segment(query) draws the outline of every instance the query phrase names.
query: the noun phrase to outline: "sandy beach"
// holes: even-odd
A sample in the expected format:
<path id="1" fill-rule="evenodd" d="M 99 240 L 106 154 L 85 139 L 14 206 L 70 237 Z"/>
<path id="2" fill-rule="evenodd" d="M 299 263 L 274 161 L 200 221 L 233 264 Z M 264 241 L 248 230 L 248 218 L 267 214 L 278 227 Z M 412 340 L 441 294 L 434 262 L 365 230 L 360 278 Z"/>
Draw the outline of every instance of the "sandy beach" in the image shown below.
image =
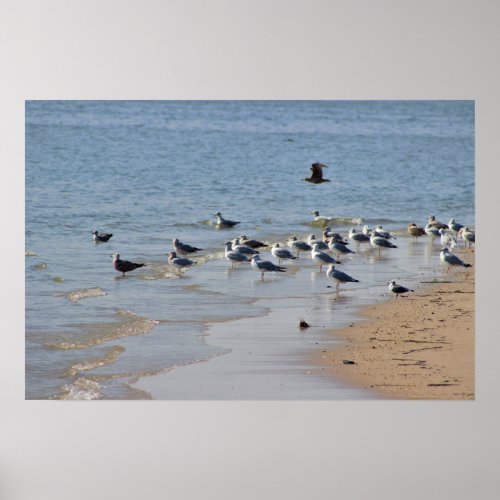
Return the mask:
<path id="1" fill-rule="evenodd" d="M 475 398 L 474 357 L 474 296 L 475 278 L 474 267 L 453 269 L 428 283 L 423 283 L 419 289 L 405 297 L 394 298 L 385 303 L 364 307 L 361 312 L 365 320 L 342 329 L 333 330 L 331 334 L 346 341 L 342 347 L 329 350 L 323 349 L 312 357 L 325 375 L 368 390 L 377 391 L 382 397 L 400 399 L 422 399 L 463 400 Z M 474 250 L 461 250 L 461 257 L 467 262 L 474 264 Z"/>

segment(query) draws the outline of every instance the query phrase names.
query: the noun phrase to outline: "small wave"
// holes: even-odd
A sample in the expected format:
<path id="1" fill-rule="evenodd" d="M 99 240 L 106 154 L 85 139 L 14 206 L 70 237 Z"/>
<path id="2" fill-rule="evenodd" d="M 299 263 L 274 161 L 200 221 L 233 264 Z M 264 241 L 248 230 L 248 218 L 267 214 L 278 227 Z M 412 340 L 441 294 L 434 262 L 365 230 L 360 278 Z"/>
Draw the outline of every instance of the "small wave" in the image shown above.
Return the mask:
<path id="1" fill-rule="evenodd" d="M 64 279 L 64 278 L 56 276 L 56 277 L 51 278 L 51 280 L 58 283 L 66 281 Z"/>
<path id="2" fill-rule="evenodd" d="M 73 291 L 63 294 L 69 300 L 74 303 L 78 302 L 78 301 L 86 298 L 102 296 L 107 294 L 105 291 L 98 287 L 97 288 L 81 289 Z"/>
<path id="3" fill-rule="evenodd" d="M 37 254 L 33 251 L 29 249 L 25 249 L 25 256 L 34 257 L 32 256 L 37 256 Z"/>
<path id="4" fill-rule="evenodd" d="M 33 266 L 34 269 L 39 270 L 43 270 L 47 269 L 48 265 L 47 263 L 43 262 L 42 262 Z"/>
<path id="5" fill-rule="evenodd" d="M 83 378 L 79 378 L 72 384 L 67 384 L 63 387 L 64 393 L 56 399 L 69 400 L 94 400 L 102 398 L 101 387 L 97 382 Z"/>
<path id="6" fill-rule="evenodd" d="M 121 346 L 115 346 L 102 358 L 89 359 L 76 364 L 70 367 L 68 371 L 68 375 L 74 376 L 78 374 L 83 371 L 87 371 L 116 362 L 118 357 L 125 349 Z"/>
<path id="7" fill-rule="evenodd" d="M 118 309 L 115 314 L 123 320 L 115 323 L 96 324 L 82 328 L 84 331 L 79 333 L 77 339 L 73 341 L 65 341 L 50 343 L 46 344 L 48 348 L 62 350 L 84 349 L 105 343 L 123 337 L 144 335 L 153 329 L 160 322 L 142 317 L 128 310 Z"/>

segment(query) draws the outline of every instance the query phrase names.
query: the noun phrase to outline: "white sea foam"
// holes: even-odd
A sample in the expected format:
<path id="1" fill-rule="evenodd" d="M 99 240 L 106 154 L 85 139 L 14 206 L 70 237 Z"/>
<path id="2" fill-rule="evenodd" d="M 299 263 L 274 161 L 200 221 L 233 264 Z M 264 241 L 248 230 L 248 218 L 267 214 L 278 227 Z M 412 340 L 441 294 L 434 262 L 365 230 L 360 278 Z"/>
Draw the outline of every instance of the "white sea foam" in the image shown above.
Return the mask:
<path id="1" fill-rule="evenodd" d="M 82 299 L 101 296 L 106 295 L 106 291 L 98 287 L 96 288 L 81 289 L 69 292 L 64 294 L 71 302 L 77 302 Z"/>

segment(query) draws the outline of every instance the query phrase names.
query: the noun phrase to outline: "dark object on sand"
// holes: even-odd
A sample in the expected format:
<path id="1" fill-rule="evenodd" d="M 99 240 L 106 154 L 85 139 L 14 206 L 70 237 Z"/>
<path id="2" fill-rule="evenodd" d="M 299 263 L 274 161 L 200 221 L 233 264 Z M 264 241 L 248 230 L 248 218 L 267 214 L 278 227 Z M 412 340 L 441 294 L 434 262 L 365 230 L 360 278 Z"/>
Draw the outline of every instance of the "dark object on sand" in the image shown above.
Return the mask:
<path id="1" fill-rule="evenodd" d="M 308 328 L 310 327 L 310 323 L 309 325 L 303 318 L 299 318 L 300 320 L 299 324 L 299 328 L 303 329 Z"/>

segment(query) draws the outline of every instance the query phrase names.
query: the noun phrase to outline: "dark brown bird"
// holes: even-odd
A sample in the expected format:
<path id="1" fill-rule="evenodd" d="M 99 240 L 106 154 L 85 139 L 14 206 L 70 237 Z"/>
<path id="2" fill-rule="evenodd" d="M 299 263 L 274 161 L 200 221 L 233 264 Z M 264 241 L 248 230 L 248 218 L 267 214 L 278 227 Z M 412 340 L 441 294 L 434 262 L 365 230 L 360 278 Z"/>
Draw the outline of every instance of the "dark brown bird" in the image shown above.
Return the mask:
<path id="1" fill-rule="evenodd" d="M 424 229 L 425 228 L 417 226 L 415 223 L 411 223 L 413 224 L 408 225 L 407 230 L 409 234 L 415 237 L 415 239 L 426 234 Z"/>
<path id="2" fill-rule="evenodd" d="M 327 167 L 326 165 L 319 163 L 313 163 L 309 169 L 313 172 L 312 173 L 311 177 L 303 179 L 303 180 L 311 183 L 318 184 L 325 182 L 331 182 L 330 180 L 326 179 L 323 178 L 323 173 L 322 169 Z"/>
<path id="3" fill-rule="evenodd" d="M 141 267 L 146 265 L 142 263 L 134 263 L 129 261 L 121 260 L 120 258 L 120 254 L 113 254 L 113 264 L 116 271 L 121 272 L 124 277 L 126 272 L 129 272 Z"/>

